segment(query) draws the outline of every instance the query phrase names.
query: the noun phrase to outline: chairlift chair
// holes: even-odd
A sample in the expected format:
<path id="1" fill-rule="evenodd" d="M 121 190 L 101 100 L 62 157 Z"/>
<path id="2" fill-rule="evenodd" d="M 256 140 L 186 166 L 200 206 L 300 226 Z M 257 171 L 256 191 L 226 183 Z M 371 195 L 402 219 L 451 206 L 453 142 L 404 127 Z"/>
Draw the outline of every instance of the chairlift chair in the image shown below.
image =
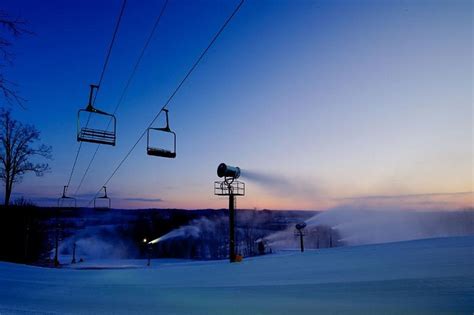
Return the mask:
<path id="1" fill-rule="evenodd" d="M 111 207 L 111 200 L 107 195 L 107 193 L 106 186 L 103 186 L 104 191 L 104 195 L 99 197 L 94 198 L 94 209 L 110 209 Z M 105 206 L 98 206 L 97 203 L 98 200 L 105 200 L 107 201 L 107 205 Z"/>
<path id="2" fill-rule="evenodd" d="M 78 111 L 77 130 L 77 141 L 82 142 L 88 142 L 109 145 L 115 146 L 116 142 L 116 117 L 112 114 L 107 113 L 93 107 L 92 103 L 92 99 L 94 90 L 100 87 L 96 85 L 90 85 L 90 89 L 89 102 L 86 109 L 82 109 Z M 112 131 L 101 129 L 87 127 L 91 116 L 96 116 L 98 115 L 105 116 L 110 118 L 113 125 Z M 89 117 L 85 126 L 81 126 L 80 118 L 82 113 L 89 113 Z"/>
<path id="3" fill-rule="evenodd" d="M 176 158 L 176 133 L 171 130 L 169 126 L 169 121 L 168 112 L 167 108 L 162 110 L 165 112 L 166 118 L 166 126 L 162 128 L 153 128 L 151 127 L 147 129 L 147 155 L 154 156 L 168 158 Z M 173 135 L 173 149 L 171 150 L 160 148 L 154 147 L 150 145 L 150 133 L 154 132 L 161 132 L 168 133 Z"/>
<path id="4" fill-rule="evenodd" d="M 63 193 L 61 197 L 59 198 L 58 199 L 58 208 L 63 206 L 62 205 L 62 204 L 67 201 L 72 201 L 74 204 L 74 208 L 78 207 L 77 206 L 77 202 L 76 198 L 71 197 L 67 196 L 66 195 L 66 191 L 67 193 L 68 186 L 66 185 L 67 186 L 63 186 Z"/>

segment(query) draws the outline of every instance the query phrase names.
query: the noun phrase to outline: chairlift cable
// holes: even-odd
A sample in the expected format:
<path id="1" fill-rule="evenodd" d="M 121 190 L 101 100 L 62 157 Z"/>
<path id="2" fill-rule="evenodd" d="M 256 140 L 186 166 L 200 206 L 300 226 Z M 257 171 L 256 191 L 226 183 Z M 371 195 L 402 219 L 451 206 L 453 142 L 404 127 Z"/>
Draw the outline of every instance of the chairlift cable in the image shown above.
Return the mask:
<path id="1" fill-rule="evenodd" d="M 113 47 L 118 31 L 123 15 L 126 6 L 127 0 L 123 0 L 120 13 L 119 14 L 110 44 L 108 50 L 103 67 L 98 84 L 98 89 L 94 97 L 92 105 L 93 104 L 94 106 L 100 87 L 102 82 L 108 65 Z"/>
<path id="2" fill-rule="evenodd" d="M 137 71 L 143 57 L 148 47 L 154 36 L 156 30 L 164 13 L 167 6 L 169 0 L 165 0 L 160 12 L 156 19 L 152 29 L 145 43 L 130 75 L 122 92 L 118 102 L 116 105 L 112 115 L 115 115 L 118 109 L 124 100 L 131 83 Z M 98 144 L 80 181 L 75 191 L 74 195 L 77 195 L 90 168 L 94 161 L 99 149 L 100 144 Z M 106 129 L 107 131 L 112 120 L 110 119 Z"/>
<path id="3" fill-rule="evenodd" d="M 241 0 L 229 17 L 226 20 L 214 36 L 208 45 L 203 51 L 186 74 L 172 93 L 167 100 L 163 106 L 160 110 L 141 134 L 137 140 L 126 154 L 119 163 L 112 173 L 101 187 L 107 185 L 128 158 L 133 151 L 146 134 L 148 129 L 152 126 L 159 116 L 163 111 L 169 104 L 177 93 L 181 88 L 185 82 L 196 68 L 224 30 L 233 18 L 237 13 L 245 1 L 246 0 Z M 87 207 L 91 204 L 98 195 L 102 189 L 99 190 L 88 204 Z"/>
<path id="4" fill-rule="evenodd" d="M 111 54 L 117 35 L 118 31 L 122 18 L 126 6 L 127 0 L 123 0 L 121 8 L 117 19 L 111 40 L 101 73 L 99 81 L 99 86 L 101 84 L 106 71 Z M 70 174 L 68 180 L 67 186 L 69 186 L 71 182 L 75 169 L 77 162 L 82 146 L 82 142 L 80 142 L 77 149 L 76 154 Z M 93 105 L 97 97 L 98 90 L 95 95 L 93 101 Z M 90 114 L 87 121 L 88 125 L 90 118 Z"/>
<path id="5" fill-rule="evenodd" d="M 69 186 L 71 182 L 77 162 L 82 145 L 82 142 L 80 142 L 78 146 L 73 164 L 69 177 L 68 181 L 67 186 Z"/>

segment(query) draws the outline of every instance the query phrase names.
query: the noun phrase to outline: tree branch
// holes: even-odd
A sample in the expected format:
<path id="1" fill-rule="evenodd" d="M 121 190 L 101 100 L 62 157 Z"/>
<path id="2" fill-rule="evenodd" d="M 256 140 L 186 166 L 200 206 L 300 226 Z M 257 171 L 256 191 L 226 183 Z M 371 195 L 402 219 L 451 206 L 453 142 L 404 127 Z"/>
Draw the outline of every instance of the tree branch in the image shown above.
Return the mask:
<path id="1" fill-rule="evenodd" d="M 11 51 L 12 41 L 7 38 L 9 35 L 15 38 L 18 38 L 26 34 L 33 35 L 33 33 L 26 28 L 27 23 L 26 20 L 16 17 L 11 16 L 6 12 L 0 9 L 0 28 L 6 31 L 4 35 L 0 35 L 0 54 L 4 62 L 10 65 L 13 63 L 14 55 Z M 16 89 L 17 85 L 11 82 L 6 79 L 3 72 L 0 72 L 0 93 L 9 104 L 16 104 L 24 108 L 25 99 L 21 97 Z"/>
<path id="2" fill-rule="evenodd" d="M 4 200 L 8 200 L 14 183 L 21 181 L 24 175 L 29 172 L 33 172 L 37 176 L 42 176 L 51 169 L 47 163 L 38 163 L 32 160 L 37 157 L 48 159 L 52 159 L 52 147 L 42 144 L 34 147 L 35 142 L 40 141 L 40 133 L 33 125 L 25 125 L 11 118 L 10 110 L 0 109 L 0 180 L 5 183 L 7 197 Z"/>

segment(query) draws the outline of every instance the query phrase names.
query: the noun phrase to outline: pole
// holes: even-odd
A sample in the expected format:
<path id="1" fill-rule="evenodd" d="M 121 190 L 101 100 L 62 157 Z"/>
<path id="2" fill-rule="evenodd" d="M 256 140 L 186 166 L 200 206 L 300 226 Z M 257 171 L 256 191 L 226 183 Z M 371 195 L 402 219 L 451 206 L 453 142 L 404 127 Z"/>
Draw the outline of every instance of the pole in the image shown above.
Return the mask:
<path id="1" fill-rule="evenodd" d="M 148 257 L 147 264 L 148 268 L 151 264 L 151 256 L 152 248 L 150 244 L 149 244 L 147 248 L 148 255 L 147 255 Z"/>
<path id="2" fill-rule="evenodd" d="M 59 235 L 59 228 L 60 227 L 56 226 L 55 241 L 55 252 L 54 261 L 54 265 L 56 268 L 59 264 L 58 255 Z"/>
<path id="3" fill-rule="evenodd" d="M 73 257 L 71 263 L 71 264 L 75 264 L 76 262 L 76 242 L 74 242 L 73 245 Z"/>
<path id="4" fill-rule="evenodd" d="M 229 195 L 229 258 L 231 263 L 236 261 L 235 248 L 235 221 L 234 196 L 232 192 Z M 229 187 L 230 191 L 231 187 Z"/>
<path id="5" fill-rule="evenodd" d="M 58 254 L 59 238 L 59 208 L 56 212 L 56 224 L 55 243 L 55 251 L 54 262 L 54 266 L 57 267 L 59 266 Z"/>
<path id="6" fill-rule="evenodd" d="M 27 217 L 26 226 L 26 233 L 25 237 L 24 252 L 24 261 L 27 262 L 28 260 L 28 252 L 29 234 L 29 221 Z"/>
<path id="7" fill-rule="evenodd" d="M 299 230 L 300 240 L 301 253 L 302 252 L 304 252 L 304 247 L 303 238 L 303 234 L 302 230 Z"/>

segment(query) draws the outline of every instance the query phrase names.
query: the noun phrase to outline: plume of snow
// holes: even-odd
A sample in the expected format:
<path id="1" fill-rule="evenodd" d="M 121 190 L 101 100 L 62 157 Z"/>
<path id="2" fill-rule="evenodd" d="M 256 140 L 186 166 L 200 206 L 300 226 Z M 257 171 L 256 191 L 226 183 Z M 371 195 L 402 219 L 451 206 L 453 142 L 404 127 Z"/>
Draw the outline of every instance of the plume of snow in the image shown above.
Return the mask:
<path id="1" fill-rule="evenodd" d="M 474 234 L 474 209 L 470 209 L 447 211 L 427 211 L 400 209 L 367 208 L 344 206 L 321 212 L 307 221 L 308 226 L 318 226 L 325 225 L 337 230 L 342 237 L 341 241 L 349 245 L 353 245 L 390 242 L 426 238 L 467 235 Z"/>
<path id="2" fill-rule="evenodd" d="M 198 226 L 194 225 L 187 225 L 174 230 L 164 235 L 149 242 L 148 244 L 155 244 L 159 242 L 174 238 L 197 238 L 200 236 L 201 232 L 200 228 Z"/>
<path id="3" fill-rule="evenodd" d="M 304 179 L 298 179 L 298 180 L 286 178 L 286 177 L 276 174 L 272 174 L 265 172 L 246 169 L 241 169 L 241 178 L 251 181 L 264 188 L 276 194 L 281 195 L 288 195 L 306 197 L 313 197 L 318 194 L 320 189 L 314 184 L 316 183 L 311 183 Z"/>

